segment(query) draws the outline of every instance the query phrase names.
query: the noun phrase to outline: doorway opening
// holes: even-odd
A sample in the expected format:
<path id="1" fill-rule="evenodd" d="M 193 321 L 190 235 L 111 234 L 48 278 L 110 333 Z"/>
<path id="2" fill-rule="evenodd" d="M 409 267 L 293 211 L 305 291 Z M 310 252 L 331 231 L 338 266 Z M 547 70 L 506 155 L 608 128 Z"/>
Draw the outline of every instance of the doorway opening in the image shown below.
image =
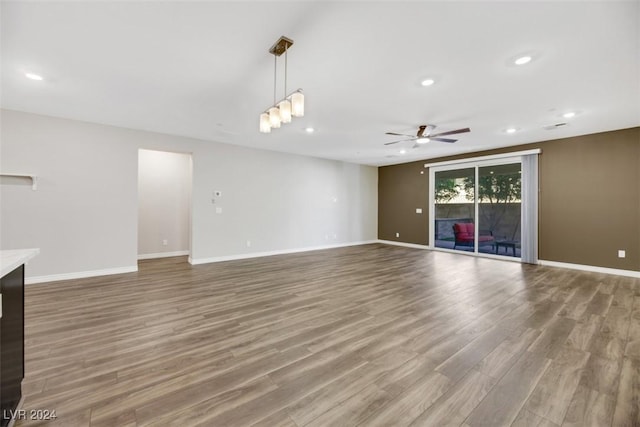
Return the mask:
<path id="1" fill-rule="evenodd" d="M 191 251 L 192 185 L 192 157 L 190 153 L 183 153 L 140 149 L 138 155 L 138 260 L 184 256 L 189 256 Z"/>

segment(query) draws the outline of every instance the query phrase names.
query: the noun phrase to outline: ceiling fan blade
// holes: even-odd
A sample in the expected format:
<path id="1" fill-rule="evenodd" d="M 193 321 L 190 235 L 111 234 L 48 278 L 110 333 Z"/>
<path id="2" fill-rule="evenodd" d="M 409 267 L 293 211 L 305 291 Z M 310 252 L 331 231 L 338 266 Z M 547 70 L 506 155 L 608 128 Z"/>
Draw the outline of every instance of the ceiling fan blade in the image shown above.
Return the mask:
<path id="1" fill-rule="evenodd" d="M 410 135 L 397 133 L 391 132 L 386 132 L 387 135 L 402 136 L 410 137 L 413 138 L 414 136 L 415 135 Z"/>
<path id="2" fill-rule="evenodd" d="M 430 140 L 442 142 L 449 143 L 453 143 L 457 141 L 456 139 L 452 139 L 435 137 L 430 137 Z"/>
<path id="3" fill-rule="evenodd" d="M 436 134 L 430 135 L 430 137 L 435 137 L 449 135 L 463 133 L 470 132 L 470 129 L 468 128 L 464 128 L 462 129 L 461 129 L 450 131 L 440 133 Z"/>
<path id="4" fill-rule="evenodd" d="M 414 140 L 417 138 L 413 137 L 409 139 L 405 139 L 391 142 L 387 143 L 383 144 L 385 145 L 390 145 L 395 144 L 401 142 L 409 141 Z"/>
<path id="5" fill-rule="evenodd" d="M 417 137 L 429 137 L 435 129 L 438 126 L 429 124 L 430 125 L 423 125 L 419 126 L 418 130 Z"/>

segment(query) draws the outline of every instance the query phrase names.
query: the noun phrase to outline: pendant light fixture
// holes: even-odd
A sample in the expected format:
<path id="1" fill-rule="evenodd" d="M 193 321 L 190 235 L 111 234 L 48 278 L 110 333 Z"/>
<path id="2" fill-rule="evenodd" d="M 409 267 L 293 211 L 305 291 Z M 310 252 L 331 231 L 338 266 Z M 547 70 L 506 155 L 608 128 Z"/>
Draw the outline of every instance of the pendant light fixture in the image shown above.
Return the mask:
<path id="1" fill-rule="evenodd" d="M 283 36 L 269 49 L 270 53 L 274 55 L 274 101 L 272 105 L 260 114 L 260 132 L 265 133 L 270 133 L 272 128 L 278 128 L 283 124 L 291 123 L 293 117 L 304 117 L 304 96 L 300 88 L 291 93 L 287 93 L 287 55 L 288 49 L 293 45 L 293 40 Z M 284 79 L 284 97 L 278 101 L 276 97 L 277 87 L 277 58 L 283 54 L 285 56 Z"/>

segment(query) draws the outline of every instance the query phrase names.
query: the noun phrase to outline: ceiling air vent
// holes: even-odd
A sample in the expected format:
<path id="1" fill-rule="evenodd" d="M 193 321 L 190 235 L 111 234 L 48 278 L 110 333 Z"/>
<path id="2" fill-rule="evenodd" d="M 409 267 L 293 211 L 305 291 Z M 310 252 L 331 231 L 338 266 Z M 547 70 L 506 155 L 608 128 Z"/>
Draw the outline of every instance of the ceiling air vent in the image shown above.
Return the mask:
<path id="1" fill-rule="evenodd" d="M 546 130 L 552 130 L 568 126 L 568 123 L 557 123 L 555 124 L 544 126 L 545 131 Z"/>

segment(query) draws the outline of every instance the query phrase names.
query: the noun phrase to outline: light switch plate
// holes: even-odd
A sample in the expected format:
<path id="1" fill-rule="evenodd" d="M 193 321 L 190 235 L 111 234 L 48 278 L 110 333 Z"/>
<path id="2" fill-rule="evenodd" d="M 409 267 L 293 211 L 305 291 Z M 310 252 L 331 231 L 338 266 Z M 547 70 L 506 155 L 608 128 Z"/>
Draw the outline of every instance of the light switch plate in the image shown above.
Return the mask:
<path id="1" fill-rule="evenodd" d="M 626 251 L 624 250 L 618 250 L 618 258 L 625 258 L 626 256 Z"/>
<path id="2" fill-rule="evenodd" d="M 416 208 L 416 213 L 418 214 L 422 214 L 422 209 L 420 208 Z"/>

